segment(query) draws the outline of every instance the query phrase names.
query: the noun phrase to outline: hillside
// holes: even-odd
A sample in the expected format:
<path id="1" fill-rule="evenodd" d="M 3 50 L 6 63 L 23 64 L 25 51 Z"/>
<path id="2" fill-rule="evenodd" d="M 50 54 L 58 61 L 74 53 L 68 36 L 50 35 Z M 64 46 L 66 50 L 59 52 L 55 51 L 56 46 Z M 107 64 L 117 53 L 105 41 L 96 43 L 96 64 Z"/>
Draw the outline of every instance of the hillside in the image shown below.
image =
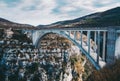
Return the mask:
<path id="1" fill-rule="evenodd" d="M 49 25 L 46 25 L 46 27 L 70 27 L 77 26 L 81 26 L 88 27 L 86 26 L 92 27 L 103 26 L 101 27 L 110 26 L 120 26 L 120 7 L 117 7 L 103 12 L 94 13 L 86 16 L 81 17 L 76 19 L 63 21 L 56 22 Z M 37 27 L 42 27 L 40 25 Z"/>
<path id="2" fill-rule="evenodd" d="M 1 18 L 0 19 L 1 24 L 2 22 L 5 23 L 13 23 L 11 21 Z"/>
<path id="3" fill-rule="evenodd" d="M 37 28 L 31 25 L 25 24 L 21 24 L 10 21 L 2 18 L 0 18 L 0 28 L 7 28 L 20 29 L 37 29 Z"/>
<path id="4" fill-rule="evenodd" d="M 120 65 L 120 59 L 118 60 L 117 60 L 115 64 L 110 66 L 111 67 L 104 67 L 103 69 L 99 70 L 100 71 L 94 70 L 93 72 L 86 81 L 120 81 L 120 67 L 119 69 Z"/>

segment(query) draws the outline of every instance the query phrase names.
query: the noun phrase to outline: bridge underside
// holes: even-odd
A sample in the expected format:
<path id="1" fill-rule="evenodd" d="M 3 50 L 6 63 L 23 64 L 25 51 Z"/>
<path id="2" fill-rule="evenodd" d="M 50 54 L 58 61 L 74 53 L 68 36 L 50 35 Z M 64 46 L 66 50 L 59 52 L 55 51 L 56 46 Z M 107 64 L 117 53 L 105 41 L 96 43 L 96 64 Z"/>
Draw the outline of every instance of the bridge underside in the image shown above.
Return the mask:
<path id="1" fill-rule="evenodd" d="M 72 30 L 46 30 L 43 31 L 41 30 L 37 31 L 36 33 L 36 31 L 34 32 L 33 37 L 33 44 L 37 47 L 38 47 L 38 43 L 43 36 L 50 33 L 55 33 L 63 36 L 72 41 L 75 45 L 79 47 L 79 48 L 86 56 L 96 68 L 97 69 L 99 69 L 106 65 L 106 61 L 107 63 L 111 63 L 114 62 L 114 51 L 116 50 L 112 49 L 115 47 L 115 42 L 114 40 L 116 39 L 116 35 L 114 30 L 110 30 L 110 32 L 106 31 L 107 30 L 95 31 L 88 31 L 90 30 L 85 31 L 79 30 L 81 31 L 77 30 L 78 31 L 74 30 L 76 31 Z M 83 37 L 84 35 L 85 34 L 87 38 L 85 42 L 83 39 L 85 38 Z M 78 40 L 77 35 L 79 32 L 80 37 Z M 94 45 L 91 44 L 91 40 L 95 41 L 94 42 Z M 112 45 L 110 41 L 114 41 L 112 43 Z M 109 38 L 109 42 L 108 40 Z"/>

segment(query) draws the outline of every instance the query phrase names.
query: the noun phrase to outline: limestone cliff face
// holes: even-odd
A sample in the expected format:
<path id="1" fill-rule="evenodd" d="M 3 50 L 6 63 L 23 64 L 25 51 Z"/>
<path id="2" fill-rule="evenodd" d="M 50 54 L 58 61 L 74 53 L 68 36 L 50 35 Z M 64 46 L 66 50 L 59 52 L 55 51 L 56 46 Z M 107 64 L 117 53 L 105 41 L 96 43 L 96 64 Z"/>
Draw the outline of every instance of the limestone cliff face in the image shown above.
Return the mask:
<path id="1" fill-rule="evenodd" d="M 86 58 L 84 56 L 80 55 L 72 55 L 71 57 L 71 61 L 72 65 L 71 63 L 73 74 L 73 76 L 72 81 L 83 81 L 83 77 L 82 76 L 85 71 L 84 65 L 86 64 Z"/>
<path id="2" fill-rule="evenodd" d="M 81 61 L 77 61 L 74 66 L 75 70 L 76 71 L 78 75 L 77 80 L 79 81 L 83 81 L 82 78 L 82 76 L 84 72 L 84 65 L 83 67 Z"/>
<path id="3" fill-rule="evenodd" d="M 116 43 L 115 53 L 115 57 L 118 58 L 120 57 L 120 33 L 117 38 Z"/>

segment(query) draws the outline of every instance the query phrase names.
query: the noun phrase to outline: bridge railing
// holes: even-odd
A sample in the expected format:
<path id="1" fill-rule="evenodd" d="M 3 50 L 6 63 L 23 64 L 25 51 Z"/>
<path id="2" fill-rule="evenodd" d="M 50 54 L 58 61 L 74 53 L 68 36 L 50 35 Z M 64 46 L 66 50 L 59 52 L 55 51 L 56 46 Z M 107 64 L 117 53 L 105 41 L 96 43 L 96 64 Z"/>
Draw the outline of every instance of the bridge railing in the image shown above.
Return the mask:
<path id="1" fill-rule="evenodd" d="M 66 31 L 62 32 L 63 35 L 63 32 L 68 39 L 69 39 L 78 46 L 83 53 L 88 57 L 90 61 L 92 61 L 94 65 L 97 69 L 101 67 L 105 66 L 106 62 L 99 56 L 101 55 L 96 53 L 99 53 L 100 50 L 97 49 L 97 45 L 94 46 L 94 49 L 91 45 L 91 40 L 90 36 L 91 32 L 89 31 L 87 32 L 86 41 L 84 41 L 82 37 L 83 35 L 81 31 L 80 32 L 81 35 L 80 40 L 76 38 L 76 33 L 72 33 L 72 35 L 69 31 L 65 32 Z M 100 45 L 100 40 L 98 40 L 98 44 Z M 100 34 L 100 32 L 97 33 Z"/>

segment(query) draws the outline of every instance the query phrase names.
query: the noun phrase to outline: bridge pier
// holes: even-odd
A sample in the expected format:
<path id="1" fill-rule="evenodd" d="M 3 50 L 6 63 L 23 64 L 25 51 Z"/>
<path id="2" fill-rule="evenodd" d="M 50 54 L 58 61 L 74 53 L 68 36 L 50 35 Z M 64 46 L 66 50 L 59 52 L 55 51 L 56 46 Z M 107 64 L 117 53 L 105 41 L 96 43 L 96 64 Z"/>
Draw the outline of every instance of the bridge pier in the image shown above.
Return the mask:
<path id="1" fill-rule="evenodd" d="M 79 32 L 81 33 L 80 35 L 81 47 L 82 45 L 82 37 L 83 31 Z"/>
<path id="2" fill-rule="evenodd" d="M 103 47 L 102 56 L 102 60 L 105 61 L 105 57 L 106 49 L 106 31 L 103 31 Z"/>
<path id="3" fill-rule="evenodd" d="M 94 51 L 95 53 L 97 49 L 96 40 L 97 34 L 96 36 L 96 31 L 94 31 L 94 41 L 95 45 L 94 47 Z"/>
<path id="4" fill-rule="evenodd" d="M 99 65 L 99 61 L 100 51 L 100 31 L 97 31 L 97 62 Z"/>
<path id="5" fill-rule="evenodd" d="M 106 57 L 107 64 L 113 64 L 115 61 L 115 44 L 117 33 L 116 35 L 116 30 L 114 29 L 110 29 L 108 30 L 107 39 L 107 59 Z"/>
<path id="6" fill-rule="evenodd" d="M 88 51 L 89 55 L 90 53 L 90 46 L 91 48 L 90 44 L 91 40 L 90 42 L 91 32 L 92 31 L 87 31 L 87 39 Z"/>
<path id="7" fill-rule="evenodd" d="M 74 31 L 74 40 L 76 40 L 76 31 Z"/>
<path id="8" fill-rule="evenodd" d="M 38 38 L 39 34 L 38 35 L 39 32 L 33 30 L 32 33 L 32 38 L 33 44 L 34 46 Z"/>
<path id="9" fill-rule="evenodd" d="M 68 31 L 69 35 L 70 37 L 71 35 L 71 31 Z"/>

